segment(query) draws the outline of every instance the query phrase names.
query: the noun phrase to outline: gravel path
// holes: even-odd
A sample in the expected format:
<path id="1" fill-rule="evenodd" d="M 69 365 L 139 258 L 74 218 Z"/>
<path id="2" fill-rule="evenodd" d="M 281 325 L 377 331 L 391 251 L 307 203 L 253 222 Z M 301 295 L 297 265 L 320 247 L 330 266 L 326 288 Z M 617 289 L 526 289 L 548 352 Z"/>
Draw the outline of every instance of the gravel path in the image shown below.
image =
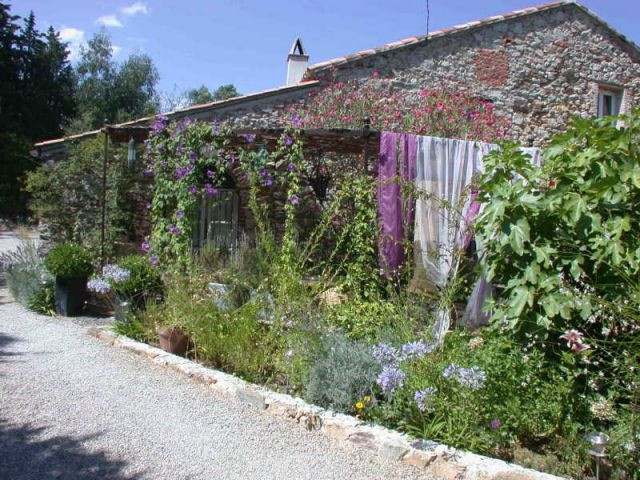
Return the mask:
<path id="1" fill-rule="evenodd" d="M 6 288 L 0 286 L 0 479 L 12 480 L 33 479 L 229 479 L 403 479 L 424 478 L 416 469 L 380 458 L 317 433 L 309 433 L 293 423 L 254 410 L 235 399 L 219 395 L 177 374 L 151 364 L 131 353 L 110 347 L 89 336 L 84 325 L 62 318 L 52 318 L 31 313 L 10 300 Z M 0 249 L 12 244 L 12 239 L 3 234 Z"/>

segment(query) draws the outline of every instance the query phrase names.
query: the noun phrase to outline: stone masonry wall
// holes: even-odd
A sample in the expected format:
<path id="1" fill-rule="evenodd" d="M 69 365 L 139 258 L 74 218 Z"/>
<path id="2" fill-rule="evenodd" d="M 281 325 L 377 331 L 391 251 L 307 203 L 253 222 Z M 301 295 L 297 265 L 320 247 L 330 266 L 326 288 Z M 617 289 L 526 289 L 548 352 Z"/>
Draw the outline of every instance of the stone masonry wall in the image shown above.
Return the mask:
<path id="1" fill-rule="evenodd" d="M 640 104 L 640 61 L 637 54 L 629 45 L 617 38 L 576 5 L 568 4 L 561 7 L 431 39 L 429 42 L 392 50 L 338 66 L 332 73 L 327 69 L 309 72 L 308 78 L 327 79 L 334 74 L 337 79 L 357 79 L 370 82 L 372 72 L 379 72 L 381 77 L 392 78 L 396 87 L 411 93 L 427 87 L 441 87 L 460 90 L 493 101 L 498 112 L 512 120 L 511 136 L 520 140 L 526 145 L 543 146 L 553 134 L 563 131 L 572 115 L 591 116 L 596 114 L 598 88 L 602 85 L 624 90 L 622 111 L 628 110 L 632 104 Z"/>

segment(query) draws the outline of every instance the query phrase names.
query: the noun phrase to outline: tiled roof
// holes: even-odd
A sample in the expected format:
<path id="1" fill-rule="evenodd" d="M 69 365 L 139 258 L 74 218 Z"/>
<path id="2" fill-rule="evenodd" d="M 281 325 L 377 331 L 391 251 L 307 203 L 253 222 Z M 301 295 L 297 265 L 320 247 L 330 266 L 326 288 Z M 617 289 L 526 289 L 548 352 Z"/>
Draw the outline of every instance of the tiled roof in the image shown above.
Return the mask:
<path id="1" fill-rule="evenodd" d="M 165 113 L 163 114 L 170 117 L 178 117 L 211 109 L 215 109 L 255 100 L 273 95 L 285 93 L 314 86 L 321 82 L 312 79 L 308 81 L 304 81 L 296 85 L 292 85 L 279 87 L 232 98 L 195 105 Z M 101 130 L 94 130 L 59 138 L 43 141 L 35 144 L 35 147 L 45 147 L 59 144 L 66 141 L 88 137 L 97 135 Z M 110 126 L 115 128 L 145 124 L 153 120 L 157 116 L 153 115 Z"/>
<path id="2" fill-rule="evenodd" d="M 310 78 L 313 73 L 359 60 L 381 53 L 417 44 L 429 40 L 497 23 L 509 19 L 517 18 L 569 5 L 575 6 L 594 18 L 614 35 L 627 43 L 640 54 L 638 46 L 612 27 L 591 11 L 574 0 L 559 0 L 548 3 L 482 19 L 431 32 L 427 34 L 415 36 L 385 44 L 376 48 L 364 50 L 356 53 L 318 63 L 309 67 L 305 78 Z"/>

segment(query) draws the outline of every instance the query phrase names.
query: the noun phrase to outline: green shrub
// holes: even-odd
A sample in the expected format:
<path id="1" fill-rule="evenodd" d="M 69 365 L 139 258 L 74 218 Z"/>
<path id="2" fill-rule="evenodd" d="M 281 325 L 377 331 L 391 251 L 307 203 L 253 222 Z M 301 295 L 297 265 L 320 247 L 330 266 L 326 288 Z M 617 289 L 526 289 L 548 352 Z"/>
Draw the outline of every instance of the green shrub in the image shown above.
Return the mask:
<path id="1" fill-rule="evenodd" d="M 131 255 L 124 258 L 117 262 L 118 266 L 130 272 L 129 279 L 125 282 L 115 285 L 116 290 L 124 295 L 134 299 L 148 299 L 162 296 L 164 288 L 160 269 L 155 266 L 151 265 L 147 257 L 140 255 Z"/>
<path id="2" fill-rule="evenodd" d="M 640 250 L 637 245 L 640 234 L 640 215 L 636 207 L 640 192 L 640 111 L 636 110 L 630 115 L 619 117 L 626 127 L 618 129 L 610 119 L 576 119 L 567 133 L 556 137 L 545 151 L 545 163 L 537 168 L 515 145 L 509 144 L 485 157 L 485 169 L 479 187 L 484 208 L 475 225 L 480 242 L 485 250 L 483 256 L 488 279 L 498 286 L 496 299 L 491 306 L 495 323 L 520 335 L 541 330 L 549 331 L 560 348 L 558 336 L 566 330 L 584 326 L 593 332 L 609 326 L 607 312 L 602 312 L 598 298 L 610 301 L 626 297 L 628 292 L 619 287 L 628 279 L 635 279 L 640 271 Z"/>
<path id="3" fill-rule="evenodd" d="M 366 396 L 370 396 L 380 369 L 372 355 L 370 345 L 362 341 L 349 340 L 343 333 L 332 333 L 323 336 L 312 351 L 308 353 L 310 369 L 304 397 L 309 401 L 320 406 L 344 412 L 353 412 L 354 404 Z"/>
<path id="4" fill-rule="evenodd" d="M 78 244 L 70 242 L 65 242 L 57 245 L 50 251 L 45 260 L 45 266 L 50 273 L 58 277 L 65 278 L 86 278 L 90 276 L 93 271 L 92 257 L 89 251 L 85 248 Z"/>
<path id="5" fill-rule="evenodd" d="M 20 243 L 15 251 L 9 252 L 0 256 L 0 263 L 4 271 L 8 286 L 11 293 L 15 300 L 19 303 L 30 308 L 29 305 L 36 297 L 43 298 L 44 291 L 51 282 L 51 278 L 44 267 L 42 259 L 39 255 L 36 242 L 27 238 L 21 238 Z"/>
<path id="6" fill-rule="evenodd" d="M 51 282 L 43 282 L 40 289 L 29 299 L 27 306 L 30 310 L 47 315 L 55 316 L 56 312 L 55 307 L 55 285 Z"/>
<path id="7" fill-rule="evenodd" d="M 327 322 L 331 325 L 338 327 L 345 332 L 350 338 L 357 339 L 375 339 L 382 330 L 388 329 L 393 325 L 406 321 L 402 309 L 397 303 L 382 300 L 376 301 L 365 301 L 357 300 L 349 301 L 336 305 L 326 307 Z"/>

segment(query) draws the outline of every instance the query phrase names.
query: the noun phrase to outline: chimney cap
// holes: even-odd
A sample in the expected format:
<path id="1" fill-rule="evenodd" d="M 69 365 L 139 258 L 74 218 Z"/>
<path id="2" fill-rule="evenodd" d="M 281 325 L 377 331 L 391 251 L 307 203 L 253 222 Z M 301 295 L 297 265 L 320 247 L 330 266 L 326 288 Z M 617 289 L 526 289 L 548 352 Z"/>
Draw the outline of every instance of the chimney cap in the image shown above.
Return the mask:
<path id="1" fill-rule="evenodd" d="M 308 55 L 302 43 L 301 38 L 297 37 L 290 50 L 289 55 L 293 55 L 308 56 Z"/>

